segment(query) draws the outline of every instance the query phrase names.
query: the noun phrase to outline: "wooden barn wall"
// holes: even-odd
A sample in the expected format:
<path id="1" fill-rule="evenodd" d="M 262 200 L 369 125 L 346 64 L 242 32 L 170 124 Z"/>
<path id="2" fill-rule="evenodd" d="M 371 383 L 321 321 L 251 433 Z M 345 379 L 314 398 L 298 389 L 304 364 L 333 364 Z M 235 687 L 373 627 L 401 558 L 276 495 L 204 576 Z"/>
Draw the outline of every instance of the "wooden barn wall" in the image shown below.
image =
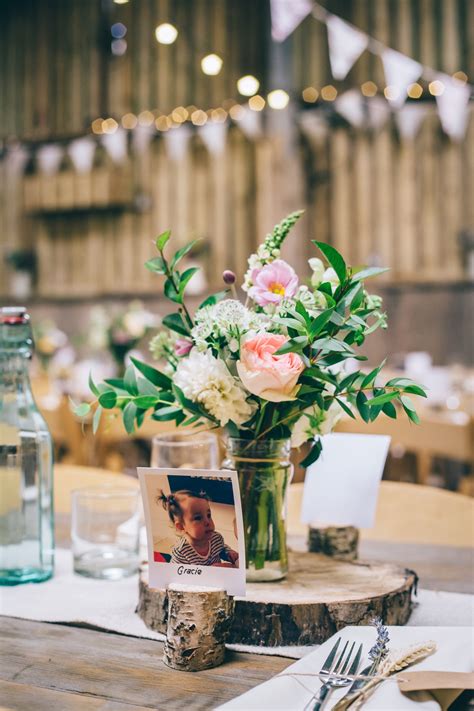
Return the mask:
<path id="1" fill-rule="evenodd" d="M 35 245 L 39 260 L 38 295 L 55 299 L 156 292 L 156 282 L 141 266 L 153 250 L 151 239 L 162 229 L 172 227 L 178 245 L 200 236 L 209 244 L 207 265 L 211 281 L 217 283 L 225 266 L 243 274 L 247 254 L 274 223 L 291 210 L 306 206 L 306 215 L 287 250 L 298 269 L 309 254 L 308 237 L 327 240 L 342 250 L 353 263 L 371 262 L 390 265 L 392 281 L 462 280 L 463 268 L 457 233 L 474 225 L 474 119 L 472 113 L 465 141 L 456 145 L 442 134 L 432 98 L 429 113 L 415 141 L 401 139 L 391 119 L 381 131 L 351 129 L 341 119 L 318 131 L 302 130 L 296 110 L 285 136 L 265 135 L 251 142 L 236 126 L 230 127 L 224 155 L 212 157 L 195 134 L 185 157 L 174 162 L 167 156 L 162 136 L 154 137 L 149 152 L 139 157 L 130 151 L 128 162 L 118 171 L 103 155 L 90 176 L 81 182 L 67 165 L 54 180 L 34 173 L 18 179 L 4 160 L 0 160 L 0 228 L 4 250 L 20 245 Z M 167 112 L 179 104 L 211 108 L 234 96 L 237 76 L 251 72 L 264 79 L 262 90 L 269 88 L 267 59 L 268 3 L 258 0 L 138 0 L 122 5 L 92 0 L 22 0 L 21 4 L 0 0 L 0 139 L 21 139 L 36 148 L 42 141 L 65 140 L 87 133 L 92 119 L 151 109 Z M 474 80 L 474 2 L 467 0 L 336 0 L 324 3 L 330 9 L 395 48 L 448 73 L 463 69 Z M 288 40 L 295 100 L 305 87 L 335 83 L 340 92 L 370 79 L 384 87 L 381 61 L 365 52 L 343 83 L 332 82 L 328 61 L 326 28 L 309 16 Z M 128 52 L 121 58 L 110 54 L 110 25 L 119 20 L 127 26 Z M 178 25 L 182 40 L 169 47 L 156 44 L 153 34 L 155 24 L 168 20 Z M 202 75 L 199 58 L 211 50 L 225 57 L 223 72 L 216 78 Z M 0 264 L 0 293 L 9 293 L 3 258 Z"/>

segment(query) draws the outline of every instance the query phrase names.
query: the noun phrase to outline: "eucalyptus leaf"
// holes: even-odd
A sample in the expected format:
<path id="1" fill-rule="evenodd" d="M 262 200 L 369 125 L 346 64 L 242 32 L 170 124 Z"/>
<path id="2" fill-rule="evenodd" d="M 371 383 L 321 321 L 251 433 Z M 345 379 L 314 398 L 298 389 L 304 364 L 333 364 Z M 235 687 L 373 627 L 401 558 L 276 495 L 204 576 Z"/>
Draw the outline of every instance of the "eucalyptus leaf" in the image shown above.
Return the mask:
<path id="1" fill-rule="evenodd" d="M 145 410 L 149 408 L 154 407 L 157 403 L 158 398 L 156 396 L 146 395 L 140 395 L 135 397 L 133 402 L 137 407 Z"/>
<path id="2" fill-rule="evenodd" d="M 166 390 L 170 390 L 172 381 L 168 376 L 162 373 L 152 366 L 149 365 L 132 357 L 131 360 L 137 369 L 148 380 L 155 385 Z"/>
<path id="3" fill-rule="evenodd" d="M 106 409 L 112 409 L 116 406 L 117 402 L 117 395 L 115 391 L 109 391 L 102 393 L 99 397 L 99 402 L 102 407 Z"/>
<path id="4" fill-rule="evenodd" d="M 137 407 L 134 402 L 130 401 L 125 407 L 122 414 L 124 426 L 128 434 L 133 433 L 135 424 L 135 417 L 137 413 Z"/>
<path id="5" fill-rule="evenodd" d="M 133 366 L 127 366 L 124 376 L 124 386 L 127 392 L 132 395 L 137 395 L 138 391 L 136 375 Z"/>
<path id="6" fill-rule="evenodd" d="M 98 405 L 94 413 L 92 427 L 93 430 L 93 434 L 96 434 L 98 430 L 100 422 L 103 409 L 100 405 Z"/>
<path id="7" fill-rule="evenodd" d="M 95 384 L 92 377 L 92 373 L 90 371 L 88 381 L 89 388 L 93 394 L 97 397 L 101 394 L 98 388 Z"/>

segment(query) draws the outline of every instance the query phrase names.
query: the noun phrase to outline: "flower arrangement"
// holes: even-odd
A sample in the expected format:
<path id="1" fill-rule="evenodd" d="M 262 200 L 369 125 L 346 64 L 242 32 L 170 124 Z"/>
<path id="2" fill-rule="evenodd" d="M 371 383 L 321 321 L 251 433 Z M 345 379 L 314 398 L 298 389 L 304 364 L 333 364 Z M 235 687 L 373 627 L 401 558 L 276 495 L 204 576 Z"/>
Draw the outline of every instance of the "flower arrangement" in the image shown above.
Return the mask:
<path id="1" fill-rule="evenodd" d="M 381 310 L 381 298 L 367 293 L 363 281 L 387 270 L 379 268 L 350 268 L 335 248 L 326 243 L 313 241 L 326 263 L 318 257 L 310 259 L 311 278 L 305 285 L 289 263 L 281 258 L 281 246 L 302 212 L 295 212 L 281 222 L 250 257 L 242 288 L 246 294 L 245 304 L 238 299 L 234 273 L 226 271 L 223 276 L 227 288 L 207 298 L 192 316 L 185 301 L 186 286 L 197 270 L 194 266 L 179 272 L 180 262 L 193 247 L 193 242 L 168 256 L 170 232 L 165 232 L 156 239 L 157 256 L 146 263 L 148 269 L 164 278 L 164 294 L 177 308 L 162 320 L 161 330 L 151 343 L 152 355 L 164 365 L 159 368 L 133 358 L 123 378 L 107 380 L 99 385 L 89 382 L 97 401 L 94 422 L 96 428 L 103 409 L 119 408 L 128 433 L 141 425 L 147 413 L 156 421 L 172 421 L 179 426 L 224 428 L 231 438 L 248 441 L 248 446 L 267 440 L 278 441 L 292 437 L 292 445 L 297 446 L 309 441 L 312 448 L 300 464 L 307 466 L 317 460 L 322 448 L 319 435 L 329 432 L 344 411 L 350 418 L 358 415 L 366 422 L 372 421 L 382 412 L 393 419 L 401 409 L 416 424 L 418 418 L 410 395 L 426 396 L 423 388 L 407 378 L 395 378 L 382 385 L 379 381 L 383 363 L 369 372 L 344 372 L 346 360 L 367 360 L 356 351 L 371 333 L 386 326 L 386 316 Z M 263 515 L 262 499 L 252 499 L 258 520 L 244 522 L 248 531 L 254 526 L 257 538 L 261 523 L 272 519 L 275 531 L 267 537 L 260 535 L 258 546 L 267 546 L 265 557 L 282 555 L 275 538 L 279 523 L 275 507 Z M 259 485 L 267 508 L 268 490 L 273 484 L 269 479 Z M 277 499 L 282 499 L 287 480 L 283 477 Z M 262 554 L 253 556 L 248 547 L 247 556 L 261 561 Z M 91 405 L 81 405 L 83 415 Z"/>
<path id="2" fill-rule="evenodd" d="M 57 354 L 61 350 L 67 346 L 68 342 L 66 334 L 58 328 L 51 319 L 47 319 L 37 322 L 33 329 L 33 335 L 35 347 L 35 353 L 40 363 L 43 372 L 47 373 L 53 359 Z"/>

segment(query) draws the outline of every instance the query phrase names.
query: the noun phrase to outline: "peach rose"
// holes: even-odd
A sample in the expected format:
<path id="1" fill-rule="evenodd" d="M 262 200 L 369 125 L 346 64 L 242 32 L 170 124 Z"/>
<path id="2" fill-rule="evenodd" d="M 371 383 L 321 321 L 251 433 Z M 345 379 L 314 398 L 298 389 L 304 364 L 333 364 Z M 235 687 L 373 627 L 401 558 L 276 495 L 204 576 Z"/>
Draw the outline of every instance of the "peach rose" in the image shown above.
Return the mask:
<path id="1" fill-rule="evenodd" d="M 267 333 L 263 333 L 254 337 L 249 338 L 241 344 L 240 359 L 237 363 L 237 370 L 243 384 L 249 392 L 266 400 L 274 402 L 287 401 L 295 399 L 298 388 L 297 381 L 300 374 L 304 368 L 304 364 L 300 356 L 294 353 L 275 355 L 276 351 L 288 340 L 286 336 Z"/>

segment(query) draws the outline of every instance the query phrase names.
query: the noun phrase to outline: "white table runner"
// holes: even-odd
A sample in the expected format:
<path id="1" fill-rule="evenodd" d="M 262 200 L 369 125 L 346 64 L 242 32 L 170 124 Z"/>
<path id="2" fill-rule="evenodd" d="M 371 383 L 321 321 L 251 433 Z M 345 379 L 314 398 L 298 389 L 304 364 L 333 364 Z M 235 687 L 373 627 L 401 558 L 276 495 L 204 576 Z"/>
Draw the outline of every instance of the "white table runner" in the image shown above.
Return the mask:
<path id="1" fill-rule="evenodd" d="M 57 549 L 55 576 L 49 581 L 39 584 L 30 584 L 0 588 L 0 614 L 32 620 L 83 625 L 136 637 L 163 640 L 164 636 L 148 629 L 135 612 L 138 599 L 138 575 L 119 581 L 99 581 L 73 574 L 71 550 Z M 474 620 L 474 595 L 418 590 L 417 603 L 409 621 L 408 626 L 463 626 L 472 624 Z M 233 650 L 285 656 L 297 659 L 314 650 L 316 646 L 294 647 L 260 647 L 240 645 L 229 645 Z"/>

